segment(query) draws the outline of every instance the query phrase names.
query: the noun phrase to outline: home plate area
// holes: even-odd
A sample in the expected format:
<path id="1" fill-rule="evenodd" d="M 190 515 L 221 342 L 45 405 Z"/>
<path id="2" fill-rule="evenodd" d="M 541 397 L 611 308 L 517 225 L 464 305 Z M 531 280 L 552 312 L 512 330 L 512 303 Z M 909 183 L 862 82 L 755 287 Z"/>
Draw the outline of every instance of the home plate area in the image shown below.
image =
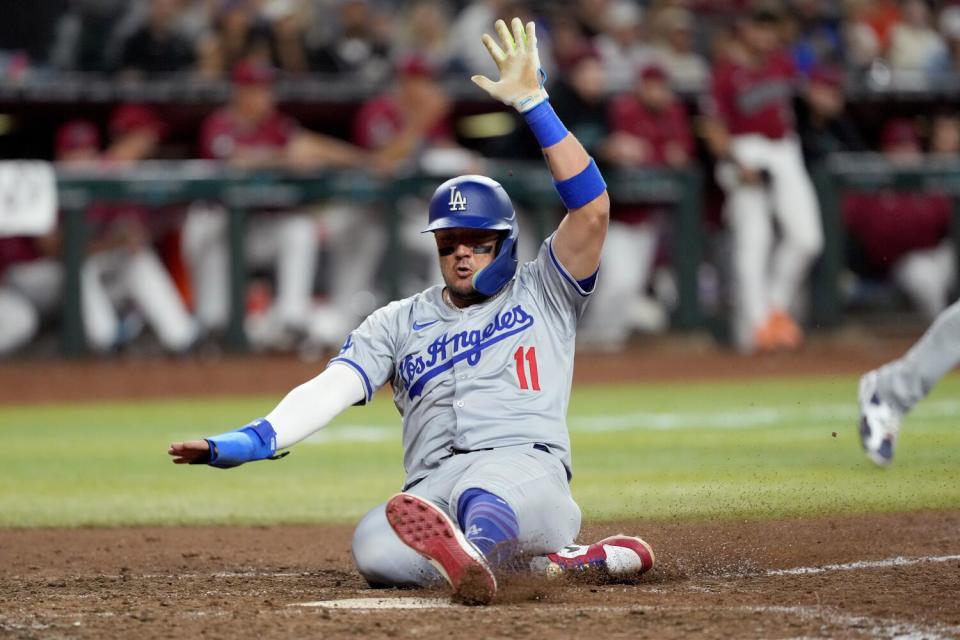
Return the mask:
<path id="1" fill-rule="evenodd" d="M 761 522 L 619 522 L 586 524 L 582 541 L 623 531 L 642 535 L 657 551 L 658 567 L 635 582 L 601 584 L 585 577 L 548 580 L 503 575 L 496 602 L 486 608 L 454 605 L 442 589 L 372 590 L 364 583 L 351 564 L 349 526 L 313 526 L 0 530 L 0 638 L 80 638 L 135 637 L 139 640 L 191 636 L 270 639 L 303 637 L 412 638 L 668 638 L 727 637 L 750 638 L 960 638 L 960 511 L 922 513 L 801 518 Z"/>

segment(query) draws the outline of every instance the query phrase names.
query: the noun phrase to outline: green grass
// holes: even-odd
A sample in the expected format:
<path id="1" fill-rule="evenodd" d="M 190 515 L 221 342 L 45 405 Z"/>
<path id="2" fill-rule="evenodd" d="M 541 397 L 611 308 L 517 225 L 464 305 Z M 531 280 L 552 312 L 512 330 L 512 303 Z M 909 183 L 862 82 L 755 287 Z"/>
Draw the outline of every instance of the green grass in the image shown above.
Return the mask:
<path id="1" fill-rule="evenodd" d="M 578 388 L 571 399 L 570 414 L 574 452 L 574 494 L 588 519 L 643 518 L 655 519 L 732 517 L 761 518 L 801 514 L 960 508 L 960 377 L 946 379 L 907 419 L 893 467 L 877 470 L 861 455 L 855 431 L 855 380 L 850 378 L 704 384 L 674 384 Z M 389 396 L 381 395 L 371 407 L 349 409 L 315 440 L 298 445 L 284 461 L 255 463 L 227 471 L 201 467 L 174 467 L 165 453 L 168 442 L 226 431 L 270 410 L 278 397 L 254 397 L 65 405 L 0 407 L 0 527 L 165 524 L 350 522 L 397 490 L 402 481 L 400 423 Z"/>

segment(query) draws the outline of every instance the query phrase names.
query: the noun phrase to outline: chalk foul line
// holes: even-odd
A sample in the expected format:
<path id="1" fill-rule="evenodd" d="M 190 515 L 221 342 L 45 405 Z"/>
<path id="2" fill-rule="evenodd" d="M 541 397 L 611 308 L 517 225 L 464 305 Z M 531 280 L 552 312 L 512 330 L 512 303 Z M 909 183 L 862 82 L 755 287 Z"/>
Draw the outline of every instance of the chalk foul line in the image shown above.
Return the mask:
<path id="1" fill-rule="evenodd" d="M 839 571 L 852 571 L 866 569 L 878 569 L 909 566 L 931 563 L 939 563 L 955 561 L 960 561 L 960 555 L 944 555 L 940 556 L 906 557 L 900 556 L 879 560 L 866 560 L 847 563 L 833 564 L 810 567 L 799 567 L 787 569 L 776 569 L 768 570 L 762 575 L 771 576 L 808 575 Z"/>

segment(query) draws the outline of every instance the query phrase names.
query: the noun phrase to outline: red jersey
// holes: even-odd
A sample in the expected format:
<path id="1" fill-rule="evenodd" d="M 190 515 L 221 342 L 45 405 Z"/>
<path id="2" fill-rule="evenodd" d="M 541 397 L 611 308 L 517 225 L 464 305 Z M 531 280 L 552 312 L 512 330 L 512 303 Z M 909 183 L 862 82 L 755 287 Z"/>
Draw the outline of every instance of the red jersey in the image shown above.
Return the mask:
<path id="1" fill-rule="evenodd" d="M 609 126 L 611 131 L 628 133 L 643 139 L 650 145 L 653 156 L 646 161 L 646 166 L 667 166 L 666 151 L 669 142 L 677 143 L 691 158 L 694 148 L 694 141 L 686 110 L 683 104 L 676 102 L 661 112 L 650 111 L 639 99 L 631 95 L 617 97 L 612 103 L 609 112 Z"/>
<path id="2" fill-rule="evenodd" d="M 25 236 L 17 236 L 13 237 L 0 237 L 0 276 L 4 273 L 8 267 L 20 263 L 29 262 L 41 258 L 43 254 L 37 243 L 37 238 Z"/>
<path id="3" fill-rule="evenodd" d="M 618 96 L 611 104 L 608 113 L 608 124 L 611 132 L 623 132 L 639 137 L 649 144 L 652 156 L 647 159 L 642 166 L 655 167 L 667 166 L 666 151 L 670 143 L 678 143 L 690 158 L 693 154 L 694 141 L 685 107 L 677 101 L 664 111 L 657 112 L 650 110 L 639 99 L 632 95 Z M 664 205 L 650 204 L 623 204 L 613 201 L 611 211 L 612 218 L 620 222 L 631 224 L 638 224 L 644 222 L 652 215 L 664 209 Z"/>
<path id="4" fill-rule="evenodd" d="M 885 271 L 906 254 L 912 251 L 931 248 L 941 243 L 949 234 L 952 207 L 950 199 L 944 194 L 881 191 L 877 192 L 855 192 L 847 194 L 842 200 L 842 210 L 846 228 L 863 249 L 871 266 L 881 271 Z"/>
<path id="5" fill-rule="evenodd" d="M 259 123 L 251 126 L 238 120 L 228 106 L 209 115 L 202 125 L 200 140 L 200 156 L 205 159 L 228 160 L 241 148 L 251 149 L 278 150 L 286 146 L 299 126 L 296 121 L 276 111 Z"/>
<path id="6" fill-rule="evenodd" d="M 760 134 L 772 139 L 781 139 L 792 131 L 794 124 L 792 101 L 795 88 L 796 70 L 792 60 L 786 52 L 778 52 L 771 55 L 755 68 L 728 61 L 718 63 L 714 68 L 709 99 L 705 110 L 707 114 L 720 120 L 724 123 L 732 135 Z"/>
<path id="7" fill-rule="evenodd" d="M 354 122 L 353 141 L 359 146 L 370 150 L 380 149 L 388 145 L 402 130 L 406 126 L 406 121 L 403 111 L 391 95 L 385 94 L 374 98 L 365 103 L 357 115 Z M 432 143 L 452 138 L 452 131 L 446 119 L 440 119 L 427 133 L 427 141 Z"/>

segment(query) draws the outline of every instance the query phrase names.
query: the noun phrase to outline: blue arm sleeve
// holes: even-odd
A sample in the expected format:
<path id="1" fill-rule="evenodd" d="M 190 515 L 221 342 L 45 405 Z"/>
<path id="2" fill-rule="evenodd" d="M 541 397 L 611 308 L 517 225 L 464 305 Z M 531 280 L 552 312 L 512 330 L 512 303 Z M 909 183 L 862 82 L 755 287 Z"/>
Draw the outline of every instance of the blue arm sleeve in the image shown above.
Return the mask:
<path id="1" fill-rule="evenodd" d="M 239 429 L 206 439 L 210 446 L 210 465 L 221 468 L 228 468 L 237 466 L 246 462 L 270 458 L 274 457 L 276 450 L 276 433 L 272 425 L 265 419 L 258 419 Z"/>

